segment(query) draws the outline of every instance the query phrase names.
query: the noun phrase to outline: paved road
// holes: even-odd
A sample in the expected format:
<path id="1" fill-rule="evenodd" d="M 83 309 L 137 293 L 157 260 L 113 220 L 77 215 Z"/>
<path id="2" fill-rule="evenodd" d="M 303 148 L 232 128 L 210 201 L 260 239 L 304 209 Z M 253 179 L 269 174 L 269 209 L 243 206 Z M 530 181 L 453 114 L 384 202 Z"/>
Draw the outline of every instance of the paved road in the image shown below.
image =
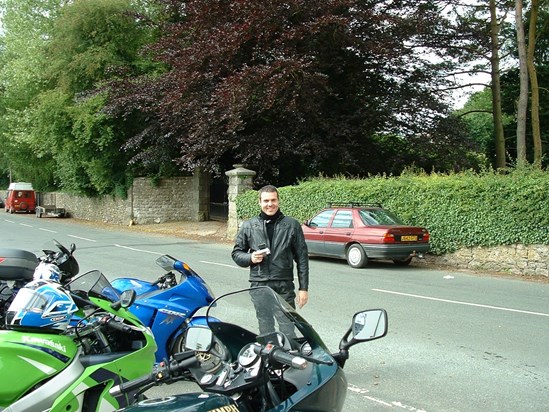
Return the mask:
<path id="1" fill-rule="evenodd" d="M 353 314 L 360 309 L 384 307 L 389 313 L 389 333 L 386 338 L 354 347 L 345 369 L 349 383 L 345 411 L 547 411 L 549 403 L 549 284 L 410 267 L 399 268 L 389 263 L 378 263 L 359 270 L 349 268 L 344 262 L 312 258 L 310 302 L 301 313 L 313 324 L 328 346 L 335 350 Z M 247 271 L 235 266 L 230 257 L 230 245 L 200 243 L 185 239 L 92 228 L 75 224 L 69 220 L 37 219 L 23 215 L 6 215 L 0 218 L 0 247 L 20 247 L 40 254 L 40 245 L 54 237 L 64 244 L 77 243 L 76 256 L 81 265 L 81 271 L 99 268 L 110 278 L 125 275 L 154 279 L 160 273 L 153 262 L 157 256 L 167 253 L 186 261 L 209 283 L 217 295 L 247 286 Z M 196 386 L 188 383 L 157 388 L 150 392 L 156 394 L 195 390 Z"/>

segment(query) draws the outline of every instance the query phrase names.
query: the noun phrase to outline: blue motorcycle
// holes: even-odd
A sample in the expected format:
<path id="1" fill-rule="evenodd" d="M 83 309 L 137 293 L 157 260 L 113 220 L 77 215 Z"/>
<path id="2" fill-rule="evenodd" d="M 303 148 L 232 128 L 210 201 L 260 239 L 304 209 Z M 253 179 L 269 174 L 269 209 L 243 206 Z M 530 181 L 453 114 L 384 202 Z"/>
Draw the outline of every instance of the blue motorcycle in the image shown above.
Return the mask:
<path id="1" fill-rule="evenodd" d="M 120 293 L 129 289 L 135 290 L 137 294 L 136 302 L 128 309 L 135 315 L 147 326 L 153 331 L 158 348 L 156 354 L 156 361 L 159 362 L 185 350 L 185 337 L 184 332 L 191 323 L 192 318 L 192 325 L 205 325 L 206 321 L 204 317 L 197 316 L 193 317 L 200 308 L 208 306 L 214 299 L 212 291 L 203 279 L 187 264 L 168 255 L 163 255 L 156 260 L 157 264 L 167 272 L 159 277 L 154 283 L 135 278 L 119 278 L 112 281 L 112 286 Z M 178 282 L 177 276 L 173 271 L 177 272 L 181 276 Z"/>
<path id="2" fill-rule="evenodd" d="M 199 309 L 208 306 L 214 299 L 213 293 L 204 280 L 185 263 L 167 255 L 163 255 L 155 261 L 166 273 L 161 276 L 154 283 L 134 278 L 118 278 L 111 283 L 118 295 L 126 290 L 133 289 L 137 292 L 137 301 L 128 309 L 153 331 L 157 345 L 156 362 L 160 361 L 184 350 L 185 344 L 184 332 L 190 324 L 197 325 L 206 325 L 205 318 L 198 316 L 194 316 Z M 31 252 L 18 249 L 0 249 L 0 328 L 4 325 L 3 318 L 5 311 L 18 289 L 33 279 L 45 279 L 54 280 L 64 284 L 71 280 L 79 271 L 79 266 L 74 256 L 76 245 L 72 244 L 68 249 L 54 239 L 43 247 L 44 257 L 38 258 Z M 4 281 L 11 281 L 15 284 L 12 290 Z M 81 320 L 76 317 L 70 322 L 74 326 Z M 43 266 L 54 267 L 55 270 L 41 270 Z M 119 296 L 111 296 L 112 300 L 117 300 Z M 203 363 L 207 364 L 208 360 L 204 358 Z M 180 276 L 178 281 L 176 273 Z"/>

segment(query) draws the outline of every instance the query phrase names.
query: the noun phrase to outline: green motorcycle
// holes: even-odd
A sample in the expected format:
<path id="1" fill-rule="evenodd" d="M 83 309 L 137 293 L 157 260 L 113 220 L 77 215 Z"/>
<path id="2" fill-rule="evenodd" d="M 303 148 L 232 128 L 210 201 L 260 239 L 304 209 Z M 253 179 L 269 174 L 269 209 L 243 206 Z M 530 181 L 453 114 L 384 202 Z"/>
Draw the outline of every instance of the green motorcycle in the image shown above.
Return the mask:
<path id="1" fill-rule="evenodd" d="M 155 359 L 156 345 L 152 333 L 127 309 L 135 299 L 135 291 L 129 290 L 119 294 L 100 271 L 95 270 L 77 277 L 65 286 L 46 280 L 33 281 L 20 290 L 6 313 L 6 329 L 0 331 L 0 412 L 34 411 L 63 412 L 95 411 L 112 411 L 128 405 L 130 399 L 135 401 L 135 394 L 111 395 L 108 389 L 151 372 Z"/>

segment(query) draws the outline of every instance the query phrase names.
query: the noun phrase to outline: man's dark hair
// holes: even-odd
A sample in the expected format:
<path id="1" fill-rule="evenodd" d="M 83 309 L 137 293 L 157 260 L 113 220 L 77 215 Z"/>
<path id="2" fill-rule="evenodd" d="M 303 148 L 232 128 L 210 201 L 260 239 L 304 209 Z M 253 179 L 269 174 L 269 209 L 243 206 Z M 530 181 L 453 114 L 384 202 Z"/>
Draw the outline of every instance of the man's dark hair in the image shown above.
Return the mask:
<path id="1" fill-rule="evenodd" d="M 259 200 L 261 200 L 261 197 L 262 193 L 273 193 L 273 192 L 277 194 L 277 198 L 279 198 L 279 194 L 278 190 L 275 186 L 271 185 L 266 185 L 259 189 L 258 196 L 259 196 Z"/>

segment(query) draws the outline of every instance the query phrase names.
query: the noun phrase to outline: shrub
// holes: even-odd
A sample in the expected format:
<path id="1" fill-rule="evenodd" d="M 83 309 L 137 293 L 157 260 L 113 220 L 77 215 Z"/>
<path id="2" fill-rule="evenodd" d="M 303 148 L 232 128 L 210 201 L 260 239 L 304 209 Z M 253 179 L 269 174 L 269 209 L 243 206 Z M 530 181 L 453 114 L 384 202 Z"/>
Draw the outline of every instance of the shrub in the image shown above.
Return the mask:
<path id="1" fill-rule="evenodd" d="M 522 167 L 505 174 L 501 174 L 491 171 L 476 173 L 471 172 L 445 175 L 407 172 L 398 177 L 375 176 L 363 179 L 335 178 L 315 178 L 302 182 L 297 186 L 280 187 L 281 211 L 301 221 L 310 218 L 330 202 L 378 202 L 401 217 L 407 224 L 425 226 L 431 233 L 432 252 L 436 254 L 442 254 L 454 251 L 462 247 L 516 244 L 549 244 L 549 172 Z M 236 201 L 238 218 L 245 219 L 258 213 L 258 191 L 252 190 L 238 196 Z"/>

